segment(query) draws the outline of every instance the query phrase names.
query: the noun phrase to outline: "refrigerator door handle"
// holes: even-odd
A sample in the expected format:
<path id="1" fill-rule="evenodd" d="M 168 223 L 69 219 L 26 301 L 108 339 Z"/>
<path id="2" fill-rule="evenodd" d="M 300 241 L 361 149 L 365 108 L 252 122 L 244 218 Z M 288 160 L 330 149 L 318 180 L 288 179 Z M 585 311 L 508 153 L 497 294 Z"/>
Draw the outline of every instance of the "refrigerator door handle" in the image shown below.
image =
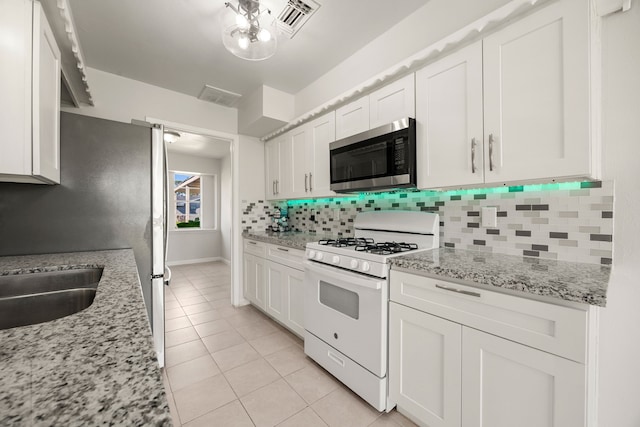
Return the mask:
<path id="1" fill-rule="evenodd" d="M 165 269 L 164 280 L 165 285 L 169 287 L 170 283 L 172 273 L 170 268 L 168 267 L 170 266 L 165 265 Z"/>

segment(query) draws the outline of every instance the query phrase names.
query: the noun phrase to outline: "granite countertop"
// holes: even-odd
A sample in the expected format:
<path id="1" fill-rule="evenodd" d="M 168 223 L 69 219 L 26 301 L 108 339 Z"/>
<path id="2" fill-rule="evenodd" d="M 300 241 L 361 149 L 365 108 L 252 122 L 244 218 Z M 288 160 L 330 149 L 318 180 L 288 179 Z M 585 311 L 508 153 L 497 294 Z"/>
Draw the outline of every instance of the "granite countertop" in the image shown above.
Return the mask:
<path id="1" fill-rule="evenodd" d="M 93 304 L 81 312 L 45 323 L 0 330 L 0 426 L 15 425 L 172 425 L 160 369 L 157 361 L 146 311 L 139 283 L 136 263 L 131 249 L 43 255 L 0 257 L 0 275 L 86 267 L 104 267 Z"/>
<path id="2" fill-rule="evenodd" d="M 472 285 L 477 284 L 506 289 L 604 307 L 606 303 L 606 293 L 612 266 L 556 261 L 446 248 L 439 248 L 415 254 L 391 258 L 392 269 L 400 268 L 413 273 L 444 279 L 451 279 L 460 283 Z"/>
<path id="3" fill-rule="evenodd" d="M 291 231 L 287 232 L 252 231 L 251 231 L 243 231 L 243 237 L 253 240 L 255 240 L 304 251 L 307 243 L 312 242 L 316 242 L 323 238 L 335 238 L 335 236 L 330 234 L 315 233 L 295 232 Z"/>

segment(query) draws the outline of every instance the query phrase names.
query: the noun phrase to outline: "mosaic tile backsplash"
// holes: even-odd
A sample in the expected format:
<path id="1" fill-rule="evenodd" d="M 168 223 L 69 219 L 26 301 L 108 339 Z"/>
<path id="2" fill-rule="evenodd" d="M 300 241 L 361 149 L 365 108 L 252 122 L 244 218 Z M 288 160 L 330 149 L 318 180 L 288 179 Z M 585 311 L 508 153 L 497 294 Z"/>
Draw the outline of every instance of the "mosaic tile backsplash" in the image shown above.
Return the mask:
<path id="1" fill-rule="evenodd" d="M 339 235 L 353 235 L 353 220 L 359 211 L 398 209 L 435 212 L 440 214 L 440 246 L 566 261 L 605 264 L 612 264 L 613 236 L 613 211 L 614 185 L 612 181 L 519 186 L 439 192 L 427 191 L 404 191 L 361 194 L 342 197 L 271 202 L 243 202 L 243 229 L 264 230 L 271 222 L 269 215 L 275 208 L 288 210 L 289 222 L 293 230 L 308 232 L 328 232 Z M 497 207 L 497 227 L 486 228 L 481 225 L 481 207 Z"/>

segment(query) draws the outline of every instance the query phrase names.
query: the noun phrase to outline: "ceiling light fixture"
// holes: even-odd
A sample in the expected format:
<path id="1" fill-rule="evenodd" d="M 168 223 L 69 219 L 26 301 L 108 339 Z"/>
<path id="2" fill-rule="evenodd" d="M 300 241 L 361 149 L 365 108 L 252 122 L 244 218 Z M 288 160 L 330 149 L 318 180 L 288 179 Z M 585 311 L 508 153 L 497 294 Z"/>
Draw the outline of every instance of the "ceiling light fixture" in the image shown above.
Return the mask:
<path id="1" fill-rule="evenodd" d="M 164 141 L 170 144 L 175 143 L 181 136 L 178 132 L 172 131 L 164 131 L 164 133 L 163 137 Z"/>
<path id="2" fill-rule="evenodd" d="M 223 26 L 222 37 L 226 49 L 236 56 L 243 59 L 255 61 L 263 60 L 270 57 L 275 53 L 277 46 L 277 41 L 274 29 L 268 29 L 267 27 L 274 23 L 270 15 L 271 11 L 265 8 L 261 9 L 259 0 L 238 0 L 238 5 L 235 6 L 229 2 L 224 3 L 226 7 L 231 9 L 235 14 L 235 20 L 233 24 L 227 26 Z"/>

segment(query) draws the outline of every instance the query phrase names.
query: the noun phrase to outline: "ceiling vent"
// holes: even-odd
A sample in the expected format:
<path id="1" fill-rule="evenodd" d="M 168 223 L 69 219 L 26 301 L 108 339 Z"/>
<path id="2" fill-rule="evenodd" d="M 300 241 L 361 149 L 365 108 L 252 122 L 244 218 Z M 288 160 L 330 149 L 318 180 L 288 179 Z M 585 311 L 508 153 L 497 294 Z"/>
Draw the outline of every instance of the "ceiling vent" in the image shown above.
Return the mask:
<path id="1" fill-rule="evenodd" d="M 299 0 L 287 0 L 285 7 L 279 15 L 276 21 L 279 29 L 291 39 L 320 7 L 320 4 L 312 0 L 307 0 L 303 1 Z"/>
<path id="2" fill-rule="evenodd" d="M 198 96 L 198 99 L 209 102 L 221 105 L 227 107 L 233 108 L 237 107 L 239 100 L 243 95 L 228 91 L 205 84 L 205 85 Z"/>

